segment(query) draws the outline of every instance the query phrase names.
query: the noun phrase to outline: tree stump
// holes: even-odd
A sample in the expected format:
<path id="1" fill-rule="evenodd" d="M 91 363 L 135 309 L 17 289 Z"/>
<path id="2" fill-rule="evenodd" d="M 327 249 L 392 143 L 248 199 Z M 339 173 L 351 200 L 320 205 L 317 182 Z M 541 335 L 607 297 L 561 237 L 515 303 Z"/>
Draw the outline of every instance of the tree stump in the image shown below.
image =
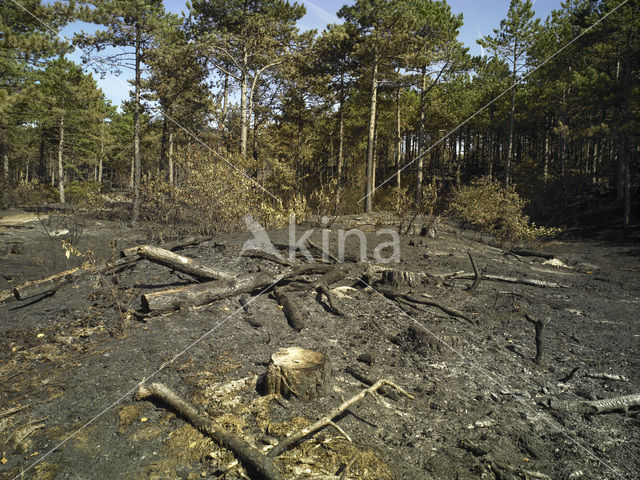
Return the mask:
<path id="1" fill-rule="evenodd" d="M 323 353 L 297 347 L 289 347 L 280 349 L 272 355 L 267 370 L 260 383 L 261 390 L 266 394 L 279 394 L 286 398 L 293 396 L 305 401 L 313 400 L 326 394 L 330 386 L 331 376 L 331 367 L 328 359 Z"/>

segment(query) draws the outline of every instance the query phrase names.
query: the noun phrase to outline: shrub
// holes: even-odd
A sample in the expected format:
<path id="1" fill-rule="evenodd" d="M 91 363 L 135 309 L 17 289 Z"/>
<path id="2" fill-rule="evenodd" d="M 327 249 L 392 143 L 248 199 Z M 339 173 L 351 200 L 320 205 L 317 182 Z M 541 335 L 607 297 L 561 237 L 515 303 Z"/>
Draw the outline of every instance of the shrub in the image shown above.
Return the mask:
<path id="1" fill-rule="evenodd" d="M 483 177 L 470 185 L 457 188 L 451 195 L 448 208 L 448 213 L 464 223 L 475 226 L 485 232 L 494 235 L 500 243 L 530 241 L 539 238 L 551 236 L 557 233 L 557 229 L 538 227 L 523 213 L 526 203 L 517 193 L 513 187 L 505 188 L 487 178 Z"/>
<path id="2" fill-rule="evenodd" d="M 27 205 L 39 205 L 56 202 L 58 199 L 58 190 L 47 184 L 43 184 L 36 181 L 28 181 L 22 180 L 12 186 L 8 186 L 5 195 L 5 201 L 8 206 Z"/>
<path id="3" fill-rule="evenodd" d="M 95 209 L 101 207 L 103 202 L 101 195 L 101 184 L 94 181 L 72 181 L 65 184 L 65 201 L 81 208 Z"/>
<path id="4" fill-rule="evenodd" d="M 238 157 L 230 158 L 229 162 L 237 167 L 237 171 L 226 163 L 202 151 L 191 149 L 178 159 L 179 182 L 173 186 L 163 180 L 149 182 L 141 187 L 141 215 L 145 219 L 162 224 L 176 231 L 195 231 L 205 234 L 221 231 L 231 231 L 244 228 L 244 216 L 249 213 L 269 227 L 278 227 L 287 224 L 290 215 L 295 215 L 298 220 L 304 220 L 309 213 L 304 198 L 295 193 L 295 188 L 280 176 L 278 185 L 266 184 L 265 188 L 275 196 L 283 199 L 281 204 L 240 172 L 250 170 L 243 167 L 242 159 Z"/>

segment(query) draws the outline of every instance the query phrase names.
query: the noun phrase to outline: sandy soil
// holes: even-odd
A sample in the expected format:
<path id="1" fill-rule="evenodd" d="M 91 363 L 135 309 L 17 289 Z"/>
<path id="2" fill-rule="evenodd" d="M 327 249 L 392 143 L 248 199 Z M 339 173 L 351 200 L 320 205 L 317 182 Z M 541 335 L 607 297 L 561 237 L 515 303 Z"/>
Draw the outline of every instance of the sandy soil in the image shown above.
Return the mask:
<path id="1" fill-rule="evenodd" d="M 402 235 L 400 269 L 438 274 L 471 270 L 467 251 L 471 251 L 484 273 L 557 282 L 567 288 L 545 288 L 483 280 L 475 293 L 468 294 L 469 280 L 427 283 L 414 289 L 473 318 L 475 325 L 431 307 L 416 309 L 391 301 L 359 283 L 340 291 L 345 317 L 333 315 L 312 291 L 296 293 L 307 326 L 299 333 L 292 329 L 270 294 L 254 296 L 247 315 L 236 296 L 211 305 L 141 320 L 131 313 L 140 308 L 140 294 L 192 282 L 188 276 L 142 260 L 116 276 L 91 275 L 48 296 L 22 302 L 10 299 L 0 306 L 0 478 L 73 479 L 140 479 L 247 478 L 231 456 L 160 404 L 133 401 L 131 394 L 143 378 L 162 382 L 259 448 L 268 447 L 366 387 L 347 372 L 347 366 L 397 383 L 415 395 L 415 400 L 384 396 L 364 399 L 335 421 L 354 441 L 350 443 L 334 429 L 325 429 L 275 462 L 287 479 L 313 474 L 338 475 L 354 457 L 346 479 L 472 479 L 477 478 L 640 479 L 640 421 L 638 410 L 591 415 L 549 409 L 548 399 L 580 400 L 612 397 L 640 392 L 640 244 L 631 242 L 613 243 L 592 239 L 554 241 L 539 248 L 556 259 L 508 256 L 478 234 L 444 224 L 437 239 Z M 0 223 L 0 290 L 94 259 L 116 257 L 118 250 L 144 241 L 144 235 L 117 222 L 86 220 L 80 228 L 57 214 L 29 220 L 24 213 L 12 212 L 13 222 L 4 211 Z M 334 370 L 330 394 L 314 402 L 276 400 L 256 393 L 255 378 L 264 372 L 271 353 L 287 345 L 319 350 L 329 357 Z M 213 241 L 181 250 L 182 254 L 233 272 L 278 271 L 283 268 L 266 261 L 238 257 L 246 235 L 221 235 Z M 546 337 L 546 365 L 535 364 L 534 328 L 523 315 L 550 319 Z M 79 252 L 93 251 L 90 256 L 66 256 L 60 240 L 73 239 Z M 269 232 L 275 244 L 287 242 L 287 231 Z M 329 238 L 335 241 L 336 229 L 347 223 L 334 225 Z M 601 374 L 622 376 L 620 381 L 603 378 Z M 370 247 L 378 241 L 373 233 L 368 233 Z M 318 231 L 312 238 L 320 244 Z"/>

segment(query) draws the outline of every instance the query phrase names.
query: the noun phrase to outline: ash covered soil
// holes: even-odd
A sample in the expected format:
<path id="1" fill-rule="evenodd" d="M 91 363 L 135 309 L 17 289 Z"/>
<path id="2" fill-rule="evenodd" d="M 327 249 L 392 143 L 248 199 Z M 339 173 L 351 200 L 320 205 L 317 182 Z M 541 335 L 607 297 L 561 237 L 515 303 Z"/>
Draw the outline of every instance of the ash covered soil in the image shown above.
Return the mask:
<path id="1" fill-rule="evenodd" d="M 233 457 L 162 404 L 134 400 L 132 394 L 143 379 L 162 383 L 262 451 L 368 387 L 348 372 L 351 367 L 375 379 L 389 379 L 413 394 L 413 400 L 391 394 L 364 397 L 334 421 L 353 441 L 329 426 L 275 460 L 284 478 L 339 478 L 356 479 L 539 479 L 640 479 L 640 420 L 638 408 L 599 414 L 584 414 L 549 408 L 549 400 L 587 401 L 640 393 L 640 244 L 591 239 L 552 241 L 535 247 L 554 259 L 506 254 L 477 233 L 442 223 L 435 238 L 406 235 L 400 236 L 400 263 L 389 266 L 400 271 L 425 272 L 436 276 L 460 271 L 471 272 L 469 250 L 484 274 L 543 280 L 561 285 L 547 288 L 483 279 L 475 292 L 467 292 L 472 280 L 423 277 L 422 285 L 394 285 L 463 312 L 472 322 L 430 306 L 415 307 L 385 298 L 374 289 L 353 280 L 334 292 L 345 316 L 335 315 L 313 289 L 294 292 L 306 326 L 299 333 L 291 327 L 271 294 L 254 295 L 245 310 L 236 295 L 213 304 L 146 318 L 135 316 L 143 293 L 194 283 L 192 277 L 142 259 L 118 274 L 90 274 L 52 294 L 21 301 L 10 298 L 0 306 L 0 477 L 50 479 L 142 479 L 249 478 Z M 23 211 L 4 211 L 0 220 L 0 291 L 86 262 L 118 256 L 118 250 L 146 242 L 144 230 L 130 230 L 117 222 L 90 219 L 80 232 L 57 228 L 55 213 L 45 220 Z M 333 373 L 328 395 L 310 402 L 259 395 L 255 379 L 264 373 L 272 353 L 289 345 L 320 351 L 330 359 Z M 211 266 L 239 273 L 272 272 L 275 277 L 285 268 L 266 260 L 238 257 L 248 234 L 224 235 L 177 252 Z M 329 237 L 334 254 L 338 228 L 368 227 L 369 257 L 379 242 L 390 240 L 372 232 L 386 221 L 378 217 L 349 217 L 333 225 Z M 534 327 L 525 317 L 549 320 L 545 334 L 545 364 L 537 365 Z M 75 232 L 79 253 L 92 249 L 92 256 L 66 256 L 59 240 Z M 288 230 L 269 232 L 274 243 L 287 243 Z M 346 253 L 356 255 L 357 244 L 350 241 Z M 310 237 L 320 245 L 320 229 Z"/>

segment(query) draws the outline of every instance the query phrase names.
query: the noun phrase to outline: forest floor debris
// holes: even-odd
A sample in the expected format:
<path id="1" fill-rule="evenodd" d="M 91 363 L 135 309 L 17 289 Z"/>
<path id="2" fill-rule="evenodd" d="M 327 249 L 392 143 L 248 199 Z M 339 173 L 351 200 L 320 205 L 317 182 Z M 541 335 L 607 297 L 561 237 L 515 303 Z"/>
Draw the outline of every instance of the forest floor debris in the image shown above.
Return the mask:
<path id="1" fill-rule="evenodd" d="M 640 391 L 639 254 L 638 244 L 579 240 L 554 241 L 510 255 L 443 221 L 435 238 L 401 236 L 401 264 L 388 266 L 394 273 L 351 265 L 340 270 L 330 263 L 301 271 L 279 292 L 292 300 L 301 328 L 291 328 L 276 297 L 244 290 L 204 305 L 174 309 L 136 321 L 143 295 L 206 284 L 185 273 L 140 258 L 108 276 L 112 290 L 93 274 L 83 275 L 51 292 L 21 301 L 12 298 L 0 305 L 3 335 L 0 341 L 0 450 L 0 476 L 13 479 L 61 441 L 68 441 L 27 473 L 33 478 L 211 478 L 240 479 L 247 473 L 234 455 L 182 421 L 168 407 L 144 408 L 130 397 L 144 379 L 164 384 L 255 449 L 264 453 L 347 401 L 380 379 L 388 379 L 416 398 L 406 402 L 391 388 L 372 399 L 351 405 L 325 427 L 273 460 L 283 478 L 413 479 L 471 478 L 639 478 L 640 448 L 635 440 L 640 422 L 636 398 Z M 3 274 L 0 291 L 82 265 L 86 259 L 47 251 L 52 242 L 36 221 L 0 226 Z M 278 348 L 296 346 L 320 351 L 332 362 L 332 385 L 324 397 L 307 402 L 258 394 L 256 378 L 264 374 L 271 356 Z M 180 248 L 181 257 L 194 259 L 199 267 L 272 279 L 298 267 L 240 254 L 246 234 L 197 239 Z M 148 243 L 140 233 L 104 220 L 90 224 L 76 249 L 104 260 L 119 258 L 119 252 Z M 551 319 L 544 327 L 544 362 L 536 363 L 536 335 L 524 312 L 536 321 Z M 331 228 L 358 225 L 359 219 L 339 219 Z M 287 242 L 287 231 L 269 232 L 274 242 Z M 111 405 L 115 406 L 73 437 L 68 437 Z M 381 291 L 410 298 L 404 304 Z M 596 415 L 608 402 L 617 410 Z M 10 253 L 16 242 L 24 246 L 22 254 Z M 358 253 L 356 243 L 347 245 L 347 255 Z M 497 278 L 528 280 L 508 284 Z M 122 315 L 132 317 L 123 328 Z M 479 278 L 474 291 L 467 290 Z"/>

